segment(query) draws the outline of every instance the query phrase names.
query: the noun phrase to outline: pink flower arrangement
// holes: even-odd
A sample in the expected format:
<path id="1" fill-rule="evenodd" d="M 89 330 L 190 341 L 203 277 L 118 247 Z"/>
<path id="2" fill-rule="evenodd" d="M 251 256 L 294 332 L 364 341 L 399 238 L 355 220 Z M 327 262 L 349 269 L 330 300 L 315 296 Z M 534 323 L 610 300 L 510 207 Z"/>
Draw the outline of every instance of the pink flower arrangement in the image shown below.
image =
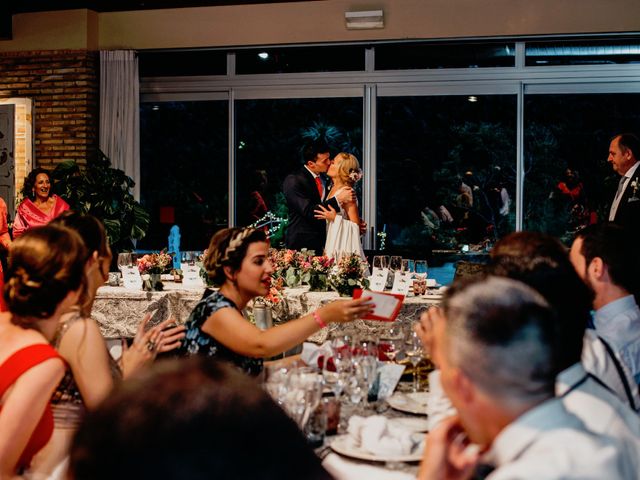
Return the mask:
<path id="1" fill-rule="evenodd" d="M 150 254 L 146 254 L 137 260 L 137 265 L 138 269 L 141 274 L 159 274 L 164 273 L 167 268 L 172 262 L 172 257 L 164 251 L 163 252 Z"/>

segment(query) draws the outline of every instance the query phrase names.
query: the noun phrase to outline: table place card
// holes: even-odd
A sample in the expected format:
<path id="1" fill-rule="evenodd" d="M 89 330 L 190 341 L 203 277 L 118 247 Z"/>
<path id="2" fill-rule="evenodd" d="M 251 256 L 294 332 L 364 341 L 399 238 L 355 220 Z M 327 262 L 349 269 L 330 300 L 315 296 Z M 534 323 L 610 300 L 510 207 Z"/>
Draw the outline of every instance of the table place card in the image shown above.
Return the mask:
<path id="1" fill-rule="evenodd" d="M 125 289 L 140 290 L 142 287 L 142 279 L 139 271 L 137 267 L 133 266 L 126 266 L 121 268 L 122 273 L 123 277 L 123 285 Z"/>
<path id="2" fill-rule="evenodd" d="M 188 286 L 194 286 L 203 287 L 204 285 L 202 278 L 200 275 L 200 267 L 197 265 L 189 265 L 182 263 L 183 281 L 183 285 Z"/>
<path id="3" fill-rule="evenodd" d="M 427 284 L 427 287 L 436 287 L 436 280 L 434 279 L 428 279 L 426 280 Z"/>
<path id="4" fill-rule="evenodd" d="M 412 285 L 412 272 L 400 272 L 396 271 L 394 276 L 394 280 L 391 292 L 392 293 L 404 295 L 408 295 L 409 289 Z"/>
<path id="5" fill-rule="evenodd" d="M 373 291 L 384 291 L 389 273 L 389 268 L 382 268 L 374 267 L 371 275 L 369 279 L 370 283 L 369 289 Z"/>
<path id="6" fill-rule="evenodd" d="M 373 313 L 362 317 L 362 319 L 369 320 L 394 321 L 397 317 L 401 309 L 404 300 L 404 296 L 400 294 L 396 294 L 377 292 L 356 288 L 353 293 L 353 298 L 357 299 L 361 297 L 371 297 L 370 303 L 376 304 L 375 305 Z"/>

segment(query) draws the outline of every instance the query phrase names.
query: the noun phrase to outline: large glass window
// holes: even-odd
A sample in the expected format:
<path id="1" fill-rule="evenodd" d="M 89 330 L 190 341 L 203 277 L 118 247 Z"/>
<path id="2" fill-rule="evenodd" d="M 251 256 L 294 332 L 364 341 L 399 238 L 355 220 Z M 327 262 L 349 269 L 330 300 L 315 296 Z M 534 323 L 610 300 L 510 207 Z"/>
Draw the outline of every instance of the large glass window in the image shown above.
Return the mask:
<path id="1" fill-rule="evenodd" d="M 146 237 L 138 244 L 139 248 L 160 249 L 167 246 L 169 230 L 174 223 L 181 228 L 181 249 L 186 250 L 203 250 L 214 232 L 228 224 L 228 101 L 202 101 L 198 102 L 179 102 L 145 103 L 141 105 L 141 202 L 151 215 L 151 225 Z"/>
<path id="2" fill-rule="evenodd" d="M 365 64 L 365 48 L 361 46 L 342 45 L 342 46 L 308 47 L 268 48 L 241 50 L 236 52 L 236 70 L 238 74 L 296 73 L 309 72 L 352 71 L 363 71 Z"/>
<path id="3" fill-rule="evenodd" d="M 387 97 L 378 99 L 377 212 L 377 231 L 386 231 L 388 248 L 415 250 L 417 254 L 426 254 L 431 249 L 460 249 L 461 245 L 469 244 L 471 250 L 483 250 L 501 236 L 513 230 L 515 225 L 516 131 L 516 113 L 517 103 L 515 95 L 477 96 L 462 96 Z"/>
<path id="4" fill-rule="evenodd" d="M 623 64 L 640 63 L 640 42 L 635 37 L 634 39 L 598 40 L 552 41 L 527 43 L 526 48 L 525 64 L 529 66 L 572 65 Z"/>
<path id="5" fill-rule="evenodd" d="M 286 219 L 288 213 L 282 189 L 282 182 L 287 175 L 302 168 L 301 148 L 307 141 L 321 137 L 329 143 L 332 155 L 344 151 L 355 154 L 362 163 L 362 112 L 363 106 L 361 98 L 325 98 L 321 99 L 244 100 L 236 101 L 236 151 L 237 173 L 236 191 L 237 225 L 251 224 L 268 210 Z M 272 244 L 277 245 L 284 239 L 280 234 L 272 239 Z"/>
<path id="6" fill-rule="evenodd" d="M 505 67 L 513 67 L 515 63 L 515 45 L 512 41 L 508 43 L 474 44 L 463 44 L 459 43 L 451 44 L 436 43 L 422 44 L 403 44 L 379 45 L 375 47 L 375 70 L 426 69 L 460 68 Z"/>
<path id="7" fill-rule="evenodd" d="M 141 77 L 172 76 L 226 75 L 227 67 L 227 53 L 224 51 L 208 50 L 193 50 L 189 51 L 171 51 L 147 52 L 143 51 L 138 54 L 139 60 L 139 71 Z"/>
<path id="8" fill-rule="evenodd" d="M 576 230 L 592 222 L 608 219 L 608 211 L 618 183 L 618 178 L 607 161 L 610 138 L 619 132 L 640 132 L 640 94 L 565 94 L 561 95 L 525 95 L 525 146 L 524 229 L 543 231 L 570 242 Z"/>

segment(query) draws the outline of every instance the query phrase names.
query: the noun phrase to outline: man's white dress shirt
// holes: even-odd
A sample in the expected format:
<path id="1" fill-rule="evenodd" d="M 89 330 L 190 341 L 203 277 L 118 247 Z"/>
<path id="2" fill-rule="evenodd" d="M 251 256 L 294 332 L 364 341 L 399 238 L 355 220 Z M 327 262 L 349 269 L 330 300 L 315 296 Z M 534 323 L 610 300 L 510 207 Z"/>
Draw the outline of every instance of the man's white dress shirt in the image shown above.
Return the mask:
<path id="1" fill-rule="evenodd" d="M 608 480 L 637 478 L 638 472 L 621 451 L 619 446 L 615 440 L 590 432 L 578 418 L 566 410 L 559 398 L 552 398 L 528 411 L 503 429 L 494 440 L 490 449 L 484 459 L 496 467 L 486 480 L 542 479 L 547 480 L 591 479 Z"/>
<path id="2" fill-rule="evenodd" d="M 615 438 L 621 445 L 621 452 L 632 464 L 638 475 L 632 478 L 640 478 L 640 417 L 627 405 L 622 402 L 617 396 L 603 386 L 586 371 L 581 363 L 576 363 L 559 374 L 556 381 L 556 396 L 561 398 L 566 410 L 578 417 L 591 432 Z"/>
<path id="3" fill-rule="evenodd" d="M 640 310 L 633 295 L 629 295 L 609 303 L 596 311 L 594 317 L 594 324 L 596 332 L 611 345 L 630 372 L 636 385 L 640 383 Z"/>
<path id="4" fill-rule="evenodd" d="M 605 384 L 612 391 L 619 397 L 622 402 L 628 405 L 634 410 L 639 411 L 640 407 L 640 395 L 631 372 L 616 354 L 614 351 L 612 356 L 605 346 L 595 330 L 591 329 L 586 329 L 584 337 L 581 361 L 586 371 L 591 373 Z M 629 389 L 630 399 L 622 379 L 624 378 Z"/>

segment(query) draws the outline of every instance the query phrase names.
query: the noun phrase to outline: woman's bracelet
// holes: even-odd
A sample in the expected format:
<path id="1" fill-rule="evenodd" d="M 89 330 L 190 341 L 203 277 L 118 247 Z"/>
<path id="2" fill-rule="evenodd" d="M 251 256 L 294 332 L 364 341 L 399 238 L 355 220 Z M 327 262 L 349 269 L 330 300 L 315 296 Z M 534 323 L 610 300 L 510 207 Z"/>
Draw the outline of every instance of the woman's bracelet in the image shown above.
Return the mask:
<path id="1" fill-rule="evenodd" d="M 322 328 L 328 327 L 327 326 L 327 325 L 321 318 L 317 311 L 317 310 L 312 312 L 312 315 L 316 323 Z"/>

